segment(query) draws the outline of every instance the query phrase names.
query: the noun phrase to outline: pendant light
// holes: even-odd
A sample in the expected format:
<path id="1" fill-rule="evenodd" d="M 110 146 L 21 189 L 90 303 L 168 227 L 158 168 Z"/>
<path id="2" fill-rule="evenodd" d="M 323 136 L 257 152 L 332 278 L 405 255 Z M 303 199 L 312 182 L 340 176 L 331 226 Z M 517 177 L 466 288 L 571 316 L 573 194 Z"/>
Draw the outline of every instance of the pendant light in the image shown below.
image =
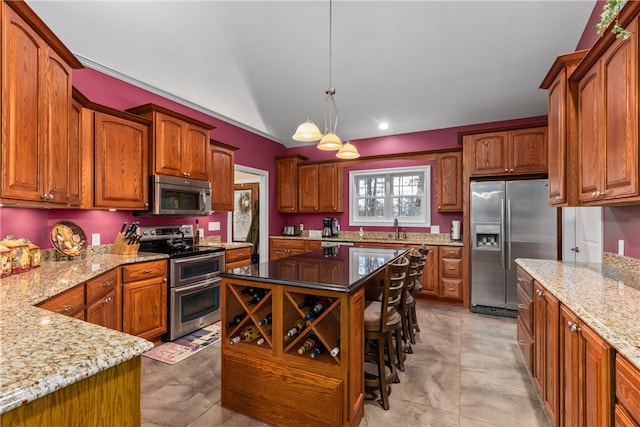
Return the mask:
<path id="1" fill-rule="evenodd" d="M 329 0 L 329 64 L 329 88 L 325 92 L 326 96 L 323 105 L 323 115 L 325 127 L 324 135 L 320 133 L 317 127 L 308 117 L 306 121 L 298 127 L 293 139 L 300 141 L 320 141 L 316 147 L 321 150 L 332 151 L 341 150 L 335 155 L 339 158 L 352 159 L 360 156 L 355 146 L 348 142 L 343 145 L 336 133 L 338 118 L 338 112 L 334 97 L 336 92 L 332 84 L 332 0 Z"/>

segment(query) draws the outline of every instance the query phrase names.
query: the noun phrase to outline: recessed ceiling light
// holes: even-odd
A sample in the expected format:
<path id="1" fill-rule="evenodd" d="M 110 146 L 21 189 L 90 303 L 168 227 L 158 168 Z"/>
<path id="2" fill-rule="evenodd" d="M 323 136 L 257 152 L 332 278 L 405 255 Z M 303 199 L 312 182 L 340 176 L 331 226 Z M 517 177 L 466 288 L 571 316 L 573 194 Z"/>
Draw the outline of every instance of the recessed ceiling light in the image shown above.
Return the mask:
<path id="1" fill-rule="evenodd" d="M 388 129 L 389 126 L 388 123 L 384 122 L 381 122 L 378 127 L 379 127 L 380 130 L 384 130 Z"/>

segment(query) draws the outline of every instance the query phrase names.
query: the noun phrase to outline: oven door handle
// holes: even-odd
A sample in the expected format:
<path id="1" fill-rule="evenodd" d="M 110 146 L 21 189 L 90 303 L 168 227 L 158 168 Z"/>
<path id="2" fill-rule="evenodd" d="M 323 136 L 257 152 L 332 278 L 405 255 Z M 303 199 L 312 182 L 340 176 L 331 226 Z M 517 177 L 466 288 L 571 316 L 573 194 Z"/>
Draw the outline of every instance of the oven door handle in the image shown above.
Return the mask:
<path id="1" fill-rule="evenodd" d="M 224 255 L 224 251 L 218 251 L 220 252 L 213 253 L 197 256 L 190 256 L 182 258 L 175 258 L 171 260 L 175 265 L 186 263 L 190 263 L 195 261 L 199 261 L 203 260 L 210 259 L 220 258 L 221 255 Z"/>
<path id="2" fill-rule="evenodd" d="M 182 286 L 173 289 L 176 291 L 178 291 L 181 293 L 188 292 L 209 287 L 220 285 L 221 279 L 219 278 L 215 279 L 207 280 L 198 282 L 194 284 Z"/>

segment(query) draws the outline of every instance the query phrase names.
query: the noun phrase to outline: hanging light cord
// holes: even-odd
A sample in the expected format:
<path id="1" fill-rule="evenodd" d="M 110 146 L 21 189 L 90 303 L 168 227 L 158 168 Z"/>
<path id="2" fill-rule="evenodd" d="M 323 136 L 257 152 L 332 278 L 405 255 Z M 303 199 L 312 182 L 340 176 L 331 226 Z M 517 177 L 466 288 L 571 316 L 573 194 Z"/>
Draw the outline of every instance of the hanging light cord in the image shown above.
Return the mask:
<path id="1" fill-rule="evenodd" d="M 329 88 L 325 92 L 327 96 L 323 104 L 323 112 L 325 124 L 325 134 L 328 132 L 336 133 L 338 113 L 336 104 L 334 99 L 335 91 L 332 84 L 332 0 L 330 0 L 329 34 Z M 330 102 L 328 120 L 327 119 L 327 103 Z M 332 121 L 332 112 L 335 118 Z M 330 127 L 333 121 L 333 128 Z"/>

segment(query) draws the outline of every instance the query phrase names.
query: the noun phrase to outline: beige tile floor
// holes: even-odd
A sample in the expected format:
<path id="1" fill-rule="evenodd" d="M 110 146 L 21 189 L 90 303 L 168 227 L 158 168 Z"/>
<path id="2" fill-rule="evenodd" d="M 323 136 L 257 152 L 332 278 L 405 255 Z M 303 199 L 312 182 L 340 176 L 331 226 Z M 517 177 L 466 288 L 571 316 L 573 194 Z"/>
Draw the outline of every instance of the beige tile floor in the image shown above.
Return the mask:
<path id="1" fill-rule="evenodd" d="M 418 303 L 418 317 L 422 332 L 418 335 L 413 354 L 407 355 L 405 371 L 400 373 L 401 384 L 393 384 L 390 400 L 391 410 L 385 411 L 374 401 L 365 401 L 365 418 L 360 427 L 407 426 L 449 426 L 472 427 L 501 426 L 548 426 L 541 405 L 529 379 L 516 343 L 516 323 L 514 319 L 477 314 L 458 308 Z M 142 357 L 142 427 L 167 426 L 194 427 L 217 426 L 263 426 L 268 425 L 220 407 L 220 344 L 218 343 L 175 365 L 169 365 Z"/>

